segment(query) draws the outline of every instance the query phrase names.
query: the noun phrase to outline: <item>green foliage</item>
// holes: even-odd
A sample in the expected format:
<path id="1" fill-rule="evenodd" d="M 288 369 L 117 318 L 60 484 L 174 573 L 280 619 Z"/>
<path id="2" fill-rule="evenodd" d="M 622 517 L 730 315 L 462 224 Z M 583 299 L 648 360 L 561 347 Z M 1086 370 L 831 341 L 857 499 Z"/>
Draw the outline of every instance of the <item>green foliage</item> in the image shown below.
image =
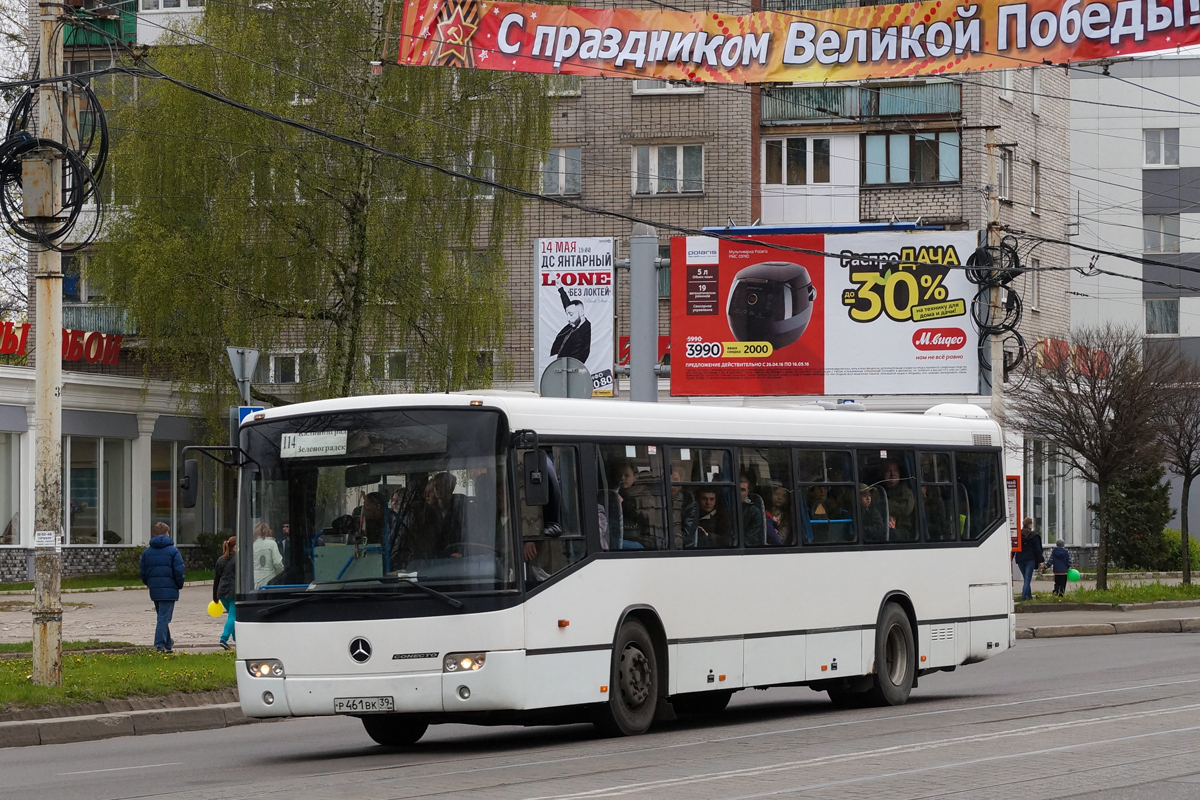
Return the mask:
<path id="1" fill-rule="evenodd" d="M 1156 581 L 1148 584 L 1114 583 L 1106 590 L 1085 589 L 1081 588 L 1072 589 L 1073 584 L 1068 584 L 1068 591 L 1064 597 L 1060 598 L 1048 592 L 1036 592 L 1031 602 L 1042 603 L 1067 602 L 1087 602 L 1121 604 L 1128 603 L 1139 603 L 1172 600 L 1189 600 L 1200 599 L 1200 584 L 1178 585 L 1164 584 Z"/>
<path id="2" fill-rule="evenodd" d="M 136 696 L 159 696 L 176 692 L 212 691 L 236 686 L 234 653 L 184 654 L 161 654 L 149 649 L 133 653 L 64 655 L 62 662 L 62 685 L 58 687 L 37 686 L 27 679 L 31 669 L 31 660 L 18 658 L 0 660 L 0 710 L 11 710 L 24 707 L 81 703 Z"/>
<path id="3" fill-rule="evenodd" d="M 1167 544 L 1163 534 L 1164 528 L 1174 515 L 1169 499 L 1169 485 L 1164 479 L 1165 471 L 1160 464 L 1141 464 L 1129 471 L 1123 480 L 1113 482 L 1109 488 L 1106 506 L 1109 523 L 1109 558 L 1116 567 L 1161 570 L 1166 568 Z"/>
<path id="4" fill-rule="evenodd" d="M 70 640 L 62 642 L 62 649 L 65 651 L 78 650 L 107 649 L 133 647 L 129 642 L 103 641 L 94 640 Z M 0 653 L 32 653 L 32 642 L 0 643 Z"/>
<path id="5" fill-rule="evenodd" d="M 201 533 L 196 536 L 195 546 L 201 551 L 201 562 L 208 568 L 214 568 L 217 559 L 222 555 L 223 542 L 231 535 L 228 531 L 217 533 Z"/>
<path id="6" fill-rule="evenodd" d="M 165 365 L 214 421 L 236 395 L 223 348 L 232 343 L 302 353 L 299 399 L 349 395 L 378 389 L 385 375 L 367 357 L 394 349 L 406 351 L 408 376 L 416 390 L 479 387 L 491 382 L 491 365 L 479 352 L 500 349 L 505 334 L 508 272 L 501 246 L 521 231 L 522 200 L 451 177 L 300 131 L 161 81 L 139 79 L 135 101 L 115 102 L 110 124 L 119 134 L 112 151 L 115 199 L 126 211 L 111 217 L 87 276 L 132 314 L 153 364 Z M 542 153 L 548 147 L 551 104 L 543 78 L 510 73 L 387 65 L 381 76 L 371 76 L 369 62 L 382 58 L 381 5 L 367 0 L 277 0 L 269 4 L 210 4 L 190 34 L 169 36 L 155 47 L 149 62 L 164 73 L 248 105 L 397 153 L 528 189 L 536 189 Z"/>
<path id="7" fill-rule="evenodd" d="M 116 557 L 115 577 L 123 579 L 135 579 L 140 578 L 140 558 L 146 547 L 137 547 L 125 548 L 119 551 Z"/>
<path id="8" fill-rule="evenodd" d="M 1182 571 L 1181 533 L 1180 529 L 1168 528 L 1163 533 L 1166 549 L 1163 569 L 1170 571 Z M 1196 533 L 1189 531 L 1189 541 L 1190 565 L 1193 570 L 1200 569 L 1200 543 L 1197 539 Z"/>

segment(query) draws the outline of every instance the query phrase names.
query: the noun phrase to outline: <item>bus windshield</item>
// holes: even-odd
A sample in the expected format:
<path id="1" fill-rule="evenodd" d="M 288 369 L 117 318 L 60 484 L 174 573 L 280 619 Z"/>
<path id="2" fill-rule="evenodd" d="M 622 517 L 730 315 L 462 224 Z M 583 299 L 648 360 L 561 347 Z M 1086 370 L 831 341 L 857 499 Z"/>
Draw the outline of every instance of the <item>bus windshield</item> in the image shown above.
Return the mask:
<path id="1" fill-rule="evenodd" d="M 483 410 L 405 409 L 323 414 L 282 419 L 243 427 L 242 444 L 250 463 L 243 469 L 239 534 L 239 587 L 242 594 L 275 594 L 305 590 L 360 591 L 414 581 L 442 592 L 500 591 L 515 588 L 515 554 L 507 514 L 504 424 L 500 414 Z"/>

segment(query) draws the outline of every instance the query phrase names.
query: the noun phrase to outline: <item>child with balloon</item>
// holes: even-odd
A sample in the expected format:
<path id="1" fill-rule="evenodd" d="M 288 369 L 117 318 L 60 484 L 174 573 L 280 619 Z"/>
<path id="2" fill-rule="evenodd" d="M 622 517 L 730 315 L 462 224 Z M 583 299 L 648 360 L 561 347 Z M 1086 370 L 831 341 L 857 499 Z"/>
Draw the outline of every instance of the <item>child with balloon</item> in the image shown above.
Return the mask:
<path id="1" fill-rule="evenodd" d="M 1069 574 L 1071 570 L 1071 556 L 1065 545 L 1065 541 L 1061 538 L 1056 541 L 1056 546 L 1050 553 L 1049 564 L 1054 574 L 1054 585 L 1053 594 L 1060 597 L 1064 596 Z"/>

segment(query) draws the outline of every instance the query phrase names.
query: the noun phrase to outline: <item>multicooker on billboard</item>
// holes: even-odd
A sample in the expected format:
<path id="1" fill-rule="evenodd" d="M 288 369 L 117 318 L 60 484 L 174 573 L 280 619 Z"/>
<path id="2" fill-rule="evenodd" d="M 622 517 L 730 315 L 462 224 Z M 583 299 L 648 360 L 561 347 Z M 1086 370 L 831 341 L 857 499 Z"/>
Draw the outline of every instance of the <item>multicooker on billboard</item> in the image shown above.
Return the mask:
<path id="1" fill-rule="evenodd" d="M 978 392 L 978 338 L 970 323 L 970 305 L 976 291 L 961 268 L 978 243 L 976 232 L 885 232 L 819 235 L 799 234 L 729 238 L 681 237 L 672 238 L 671 337 L 673 395 L 914 394 L 961 394 Z"/>

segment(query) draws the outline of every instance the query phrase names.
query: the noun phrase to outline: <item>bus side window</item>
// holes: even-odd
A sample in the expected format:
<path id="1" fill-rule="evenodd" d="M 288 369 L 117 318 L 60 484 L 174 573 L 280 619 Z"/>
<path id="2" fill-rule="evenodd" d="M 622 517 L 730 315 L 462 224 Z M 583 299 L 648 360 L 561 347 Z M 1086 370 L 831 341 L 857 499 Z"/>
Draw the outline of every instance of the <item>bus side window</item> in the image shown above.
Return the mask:
<path id="1" fill-rule="evenodd" d="M 879 539 L 864 521 L 865 541 L 914 542 L 919 540 L 919 531 L 917 507 L 917 487 L 914 472 L 915 459 L 912 450 L 886 449 L 865 449 L 857 451 L 859 480 L 873 496 L 872 507 L 881 504 L 886 505 L 886 511 L 882 516 L 886 526 L 884 537 Z"/>
<path id="2" fill-rule="evenodd" d="M 858 542 L 855 518 L 859 514 L 857 494 L 854 487 L 851 454 L 847 451 L 823 450 L 802 450 L 798 452 L 799 482 L 796 498 L 802 535 L 801 539 L 805 544 L 826 545 L 845 545 Z"/>
<path id="3" fill-rule="evenodd" d="M 958 525 L 955 518 L 953 483 L 951 471 L 951 458 L 949 453 L 936 453 L 922 452 L 920 456 L 920 498 L 924 516 L 928 541 L 940 542 L 945 541 L 954 541 L 958 539 Z"/>
<path id="4" fill-rule="evenodd" d="M 746 494 L 741 496 L 744 522 L 746 516 L 751 513 L 750 507 L 760 509 L 763 517 L 763 535 L 754 540 L 751 534 L 754 526 L 743 524 L 743 529 L 746 533 L 745 543 L 746 547 L 790 546 L 796 543 L 793 526 L 793 489 L 791 461 L 791 452 L 783 448 L 750 448 L 744 447 L 739 450 L 739 480 L 745 483 Z M 743 486 L 739 482 L 739 494 Z"/>
<path id="5" fill-rule="evenodd" d="M 524 502 L 524 485 L 523 474 L 517 484 L 520 498 L 523 552 L 527 585 L 533 586 L 586 557 L 586 545 L 581 520 L 578 452 L 574 446 L 555 446 L 541 448 L 549 457 L 550 467 L 547 478 L 551 483 L 549 506 L 527 506 Z M 517 463 L 522 464 L 524 459 L 519 458 Z"/>
<path id="6" fill-rule="evenodd" d="M 1001 501 L 1000 474 L 997 454 L 993 452 L 955 452 L 956 479 L 955 492 L 960 520 L 961 538 L 965 540 L 979 539 L 989 532 L 1003 519 L 1004 511 Z"/>
<path id="7" fill-rule="evenodd" d="M 610 490 L 615 491 L 617 502 L 616 515 L 609 506 L 608 524 L 611 529 L 615 522 L 614 516 L 620 517 L 621 533 L 620 545 L 622 550 L 650 550 L 667 549 L 667 528 L 665 522 L 665 504 L 663 492 L 662 460 L 657 446 L 641 444 L 602 444 L 598 446 L 604 475 Z"/>

